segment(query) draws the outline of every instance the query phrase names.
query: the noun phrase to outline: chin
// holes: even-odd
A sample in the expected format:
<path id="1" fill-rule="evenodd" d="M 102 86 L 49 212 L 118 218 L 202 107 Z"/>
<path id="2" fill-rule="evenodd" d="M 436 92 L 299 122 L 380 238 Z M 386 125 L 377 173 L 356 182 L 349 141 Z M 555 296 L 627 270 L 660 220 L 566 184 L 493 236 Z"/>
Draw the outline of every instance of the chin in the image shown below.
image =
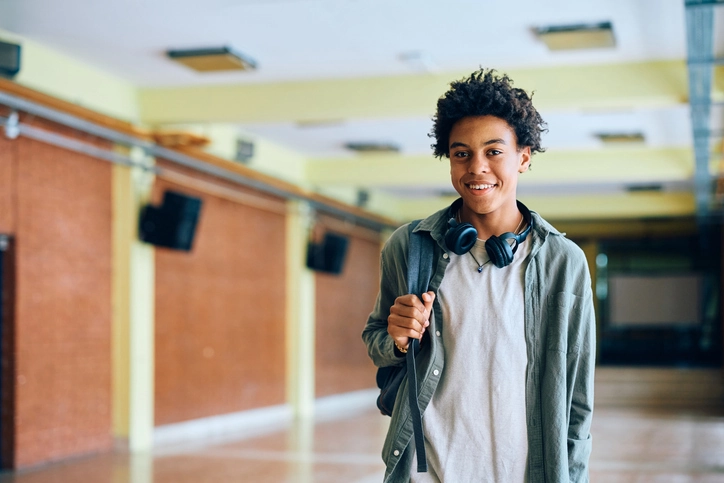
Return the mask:
<path id="1" fill-rule="evenodd" d="M 492 211 L 490 202 L 483 202 L 480 200 L 475 199 L 473 200 L 467 199 L 463 196 L 463 204 L 466 209 L 471 212 L 478 215 L 482 215 L 487 214 Z"/>

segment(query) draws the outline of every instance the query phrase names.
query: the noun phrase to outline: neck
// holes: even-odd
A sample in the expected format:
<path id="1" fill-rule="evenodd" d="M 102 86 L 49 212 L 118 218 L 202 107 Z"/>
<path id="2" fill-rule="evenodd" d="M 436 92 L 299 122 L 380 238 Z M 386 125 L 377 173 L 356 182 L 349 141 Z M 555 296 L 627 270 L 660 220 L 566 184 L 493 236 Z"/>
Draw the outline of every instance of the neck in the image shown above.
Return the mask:
<path id="1" fill-rule="evenodd" d="M 508 206 L 502 207 L 492 213 L 482 214 L 475 213 L 463 204 L 459 212 L 460 221 L 469 223 L 477 230 L 479 239 L 486 240 L 492 236 L 498 236 L 507 232 L 516 232 L 516 230 L 523 227 L 524 221 L 522 222 L 523 216 L 514 200 L 512 206 Z"/>

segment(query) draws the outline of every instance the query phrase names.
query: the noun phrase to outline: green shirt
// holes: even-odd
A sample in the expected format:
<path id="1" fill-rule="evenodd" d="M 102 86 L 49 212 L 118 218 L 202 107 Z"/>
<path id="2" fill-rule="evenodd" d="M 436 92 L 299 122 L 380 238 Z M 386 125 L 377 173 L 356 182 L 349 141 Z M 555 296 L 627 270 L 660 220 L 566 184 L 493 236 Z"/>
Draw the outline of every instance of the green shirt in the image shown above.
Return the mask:
<path id="1" fill-rule="evenodd" d="M 595 359 L 595 320 L 590 277 L 584 253 L 535 212 L 531 212 L 533 225 L 529 238 L 531 245 L 530 259 L 525 274 L 525 334 L 528 357 L 526 380 L 526 416 L 528 432 L 529 477 L 531 482 L 588 482 L 588 462 L 591 450 L 590 428 L 593 406 L 593 382 Z M 371 358 L 378 367 L 404 364 L 404 359 L 395 354 L 392 338 L 387 335 L 387 317 L 396 297 L 407 293 L 406 279 L 408 234 L 405 226 L 395 231 L 383 248 L 381 259 L 381 286 L 374 309 L 369 318 L 362 335 Z M 414 455 L 413 432 L 405 381 L 400 389 L 381 456 L 387 466 L 385 483 L 408 483 Z M 417 361 L 420 409 L 423 413 L 437 387 L 444 364 L 443 344 L 425 335 Z M 453 205 L 421 221 L 414 231 L 427 231 L 436 241 L 430 290 L 437 292 L 449 260 L 444 241 L 448 220 L 457 205 Z M 442 310 L 436 298 L 426 334 L 435 333 L 443 324 Z"/>

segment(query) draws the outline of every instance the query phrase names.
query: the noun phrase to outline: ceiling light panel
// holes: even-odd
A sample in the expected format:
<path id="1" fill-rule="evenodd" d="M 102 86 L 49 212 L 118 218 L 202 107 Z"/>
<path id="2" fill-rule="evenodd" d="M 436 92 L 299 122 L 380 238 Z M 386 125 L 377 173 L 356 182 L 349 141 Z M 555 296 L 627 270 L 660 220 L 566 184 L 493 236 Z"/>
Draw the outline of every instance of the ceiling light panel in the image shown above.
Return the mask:
<path id="1" fill-rule="evenodd" d="M 254 70 L 256 67 L 256 62 L 249 58 L 244 56 L 228 47 L 224 46 L 225 47 L 176 50 L 168 50 L 167 55 L 169 58 L 199 72 L 211 72 L 235 70 Z"/>
<path id="2" fill-rule="evenodd" d="M 587 24 L 561 25 L 534 28 L 534 32 L 540 40 L 544 42 L 550 51 L 558 51 L 588 49 L 599 48 L 610 48 L 615 46 L 615 39 L 611 22 L 599 22 L 601 23 Z"/>

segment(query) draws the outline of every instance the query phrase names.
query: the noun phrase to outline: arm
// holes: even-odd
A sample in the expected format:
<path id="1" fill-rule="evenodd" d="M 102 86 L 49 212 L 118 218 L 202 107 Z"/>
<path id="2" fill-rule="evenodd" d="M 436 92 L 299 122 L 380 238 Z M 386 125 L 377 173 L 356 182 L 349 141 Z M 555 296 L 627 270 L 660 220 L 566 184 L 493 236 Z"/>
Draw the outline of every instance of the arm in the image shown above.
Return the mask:
<path id="1" fill-rule="evenodd" d="M 568 432 L 568 454 L 569 478 L 571 482 L 588 481 L 588 466 L 591 450 L 591 436 L 590 432 L 593 410 L 594 397 L 595 341 L 595 317 L 590 280 L 586 273 L 586 284 L 587 290 L 581 299 L 582 307 L 579 313 L 580 319 L 575 322 L 579 324 L 579 333 L 580 349 L 569 363 L 569 384 L 572 385 Z"/>
<path id="2" fill-rule="evenodd" d="M 408 348 L 410 338 L 420 339 L 429 323 L 429 316 L 435 296 L 431 291 L 423 295 L 424 303 L 415 295 L 407 294 L 406 268 L 407 246 L 407 230 L 406 226 L 396 231 L 382 250 L 380 271 L 381 275 L 380 288 L 374 308 L 362 333 L 362 337 L 368 349 L 369 356 L 378 367 L 382 367 L 402 364 L 404 360 L 401 353 L 395 349 L 395 344 L 404 349 Z"/>

